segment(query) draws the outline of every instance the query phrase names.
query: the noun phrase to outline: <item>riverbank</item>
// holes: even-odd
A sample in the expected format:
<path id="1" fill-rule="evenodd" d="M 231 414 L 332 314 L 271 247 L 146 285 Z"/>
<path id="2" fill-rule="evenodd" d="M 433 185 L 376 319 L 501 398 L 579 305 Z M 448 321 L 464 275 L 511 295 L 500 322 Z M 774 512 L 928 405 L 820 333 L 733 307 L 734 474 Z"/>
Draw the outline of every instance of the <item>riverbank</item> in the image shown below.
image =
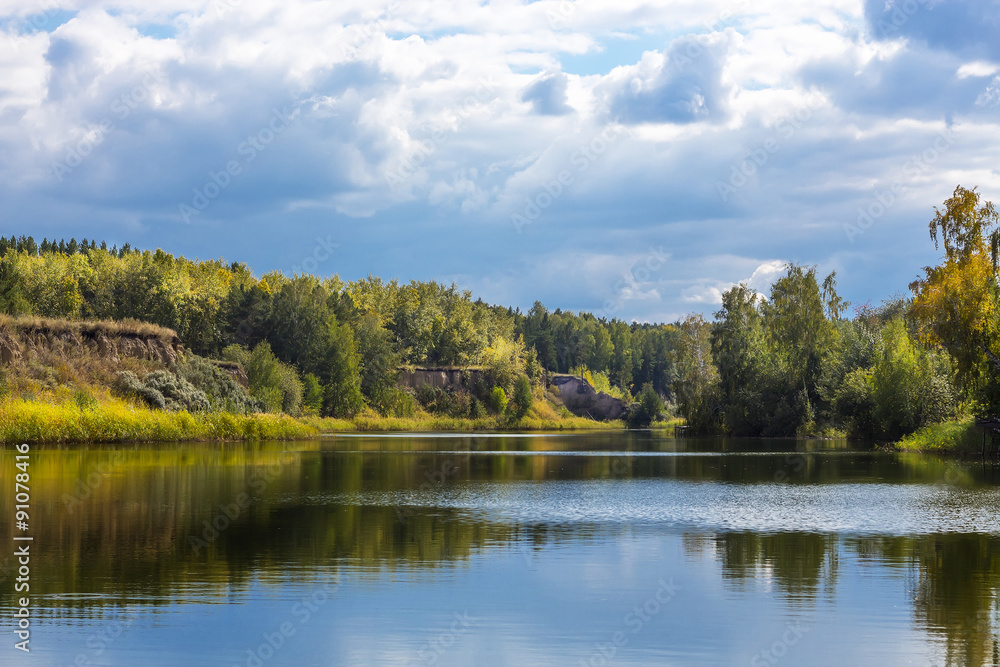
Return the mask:
<path id="1" fill-rule="evenodd" d="M 624 430 L 623 422 L 600 422 L 578 417 L 559 415 L 547 404 L 536 403 L 525 418 L 514 423 L 495 418 L 465 419 L 420 413 L 408 418 L 384 417 L 369 411 L 350 419 L 303 417 L 262 413 L 240 415 L 223 412 L 173 412 L 142 407 L 104 392 L 69 391 L 65 389 L 38 398 L 8 397 L 0 401 L 0 443 L 91 443 L 288 440 L 313 438 L 327 433 L 372 432 L 448 432 Z"/>
<path id="2" fill-rule="evenodd" d="M 925 427 L 902 439 L 893 446 L 896 451 L 919 453 L 946 453 L 961 454 L 980 453 L 982 445 L 982 431 L 975 426 L 975 421 L 972 417 L 963 419 L 943 422 Z"/>

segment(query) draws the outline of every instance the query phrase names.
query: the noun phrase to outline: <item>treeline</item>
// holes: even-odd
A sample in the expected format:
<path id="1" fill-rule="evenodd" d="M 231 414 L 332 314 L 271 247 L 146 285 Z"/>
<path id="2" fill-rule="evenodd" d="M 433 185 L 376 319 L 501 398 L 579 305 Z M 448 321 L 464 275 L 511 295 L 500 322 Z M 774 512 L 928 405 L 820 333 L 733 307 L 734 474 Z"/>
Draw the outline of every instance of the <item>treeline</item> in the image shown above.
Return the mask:
<path id="1" fill-rule="evenodd" d="M 135 250 L 126 242 L 120 250 L 116 244 L 109 249 L 107 243 L 102 241 L 98 246 L 97 241 L 89 241 L 85 237 L 79 243 L 72 237 L 68 243 L 63 239 L 50 241 L 46 238 L 39 244 L 30 236 L 24 236 L 16 237 L 12 235 L 10 238 L 0 236 L 0 257 L 9 251 L 22 252 L 32 255 L 57 252 L 67 254 L 85 253 L 91 250 L 99 249 L 109 252 L 113 255 L 119 257 Z"/>
<path id="2" fill-rule="evenodd" d="M 247 365 L 254 397 L 263 404 L 311 410 L 327 416 L 352 416 L 369 406 L 382 414 L 411 415 L 416 404 L 458 417 L 478 417 L 489 412 L 523 416 L 541 380 L 542 370 L 583 372 L 599 386 L 629 399 L 635 382 L 650 383 L 667 396 L 671 377 L 660 354 L 672 328 L 634 325 L 557 311 L 550 314 L 539 304 L 528 315 L 473 299 L 470 292 L 432 282 L 403 283 L 371 277 L 351 282 L 308 275 L 287 276 L 276 271 L 256 277 L 245 264 L 185 259 L 160 251 L 107 248 L 107 243 L 46 241 L 39 245 L 28 236 L 0 242 L 0 311 L 12 315 L 31 315 L 67 319 L 135 319 L 174 329 L 188 350 L 201 356 Z M 483 366 L 479 384 L 456 396 L 424 392 L 415 396 L 396 387 L 400 366 Z M 129 392 L 140 395 L 163 394 L 165 378 L 157 376 L 147 388 L 128 377 Z M 179 389 L 168 385 L 177 405 L 199 404 L 178 377 Z"/>
<path id="3" fill-rule="evenodd" d="M 674 385 L 681 411 L 696 430 L 752 436 L 783 436 L 824 433 L 842 429 L 857 437 L 893 440 L 924 426 L 963 414 L 1000 415 L 1000 347 L 1000 292 L 997 281 L 1000 219 L 992 203 L 982 201 L 978 192 L 958 187 L 928 225 L 931 239 L 946 250 L 941 265 L 923 268 L 923 277 L 910 284 L 911 296 L 892 299 L 875 308 L 866 304 L 855 309 L 853 318 L 844 317 L 848 305 L 837 294 L 834 273 L 820 283 L 814 269 L 793 265 L 772 286 L 767 298 L 740 284 L 726 292 L 712 323 L 693 316 L 679 326 L 684 333 L 677 351 Z"/>
<path id="4" fill-rule="evenodd" d="M 644 388 L 646 412 L 656 413 L 662 396 L 699 432 L 755 436 L 785 436 L 845 431 L 860 438 L 895 439 L 918 428 L 963 413 L 1000 414 L 1000 392 L 995 378 L 1000 369 L 1000 290 L 997 285 L 998 217 L 993 205 L 960 185 L 930 223 L 930 236 L 946 250 L 941 266 L 924 268 L 924 277 L 910 285 L 912 296 L 853 308 L 837 294 L 835 273 L 820 280 L 814 268 L 790 264 L 765 297 L 742 284 L 728 290 L 712 322 L 697 314 L 671 324 L 639 324 L 546 308 L 538 302 L 526 313 L 474 300 L 470 292 L 432 282 L 401 283 L 370 276 L 358 281 L 271 272 L 257 278 L 244 263 L 190 260 L 163 252 L 110 248 L 105 243 L 0 238 L 0 312 L 74 319 L 137 319 L 172 328 L 194 353 L 259 369 L 255 400 L 269 406 L 301 406 L 325 415 L 349 416 L 369 407 L 383 414 L 411 414 L 417 401 L 427 409 L 462 416 L 523 414 L 545 371 L 583 375 L 596 387 L 630 401 Z M 478 385 L 457 394 L 428 390 L 416 396 L 397 388 L 398 370 L 402 365 L 484 367 Z"/>

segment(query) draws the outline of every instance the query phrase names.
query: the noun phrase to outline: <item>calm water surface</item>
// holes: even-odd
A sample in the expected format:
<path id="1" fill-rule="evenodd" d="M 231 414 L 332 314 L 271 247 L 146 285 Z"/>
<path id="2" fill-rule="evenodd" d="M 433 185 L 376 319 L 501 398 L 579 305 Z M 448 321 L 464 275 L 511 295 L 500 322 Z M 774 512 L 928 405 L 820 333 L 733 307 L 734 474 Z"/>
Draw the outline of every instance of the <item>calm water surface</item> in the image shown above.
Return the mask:
<path id="1" fill-rule="evenodd" d="M 501 436 L 342 436 L 311 442 L 230 445 L 34 448 L 31 455 L 31 655 L 14 650 L 14 503 L 14 451 L 0 451 L 0 603 L 5 629 L 0 665 L 233 666 L 324 665 L 1000 665 L 1000 474 L 978 464 L 876 452 L 842 442 L 702 440 L 619 434 Z"/>

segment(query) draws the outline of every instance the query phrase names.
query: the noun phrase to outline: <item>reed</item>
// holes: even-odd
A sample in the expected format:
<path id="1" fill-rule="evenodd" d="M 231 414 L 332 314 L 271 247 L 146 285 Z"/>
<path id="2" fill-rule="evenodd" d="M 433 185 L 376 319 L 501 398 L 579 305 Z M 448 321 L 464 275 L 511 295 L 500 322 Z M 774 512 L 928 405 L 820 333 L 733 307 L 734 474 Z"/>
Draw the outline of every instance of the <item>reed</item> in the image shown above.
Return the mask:
<path id="1" fill-rule="evenodd" d="M 108 396 L 87 400 L 87 393 L 79 392 L 69 401 L 55 393 L 40 400 L 21 397 L 9 397 L 0 402 L 0 443 L 111 443 L 128 442 L 285 440 L 310 437 L 317 434 L 316 429 L 285 415 L 263 414 L 237 415 L 226 413 L 206 413 L 170 412 L 145 408 Z"/>
<path id="2" fill-rule="evenodd" d="M 905 437 L 896 444 L 896 449 L 908 452 L 948 452 L 961 453 L 980 452 L 982 444 L 982 432 L 975 427 L 974 419 L 970 418 L 954 420 L 926 426 Z"/>

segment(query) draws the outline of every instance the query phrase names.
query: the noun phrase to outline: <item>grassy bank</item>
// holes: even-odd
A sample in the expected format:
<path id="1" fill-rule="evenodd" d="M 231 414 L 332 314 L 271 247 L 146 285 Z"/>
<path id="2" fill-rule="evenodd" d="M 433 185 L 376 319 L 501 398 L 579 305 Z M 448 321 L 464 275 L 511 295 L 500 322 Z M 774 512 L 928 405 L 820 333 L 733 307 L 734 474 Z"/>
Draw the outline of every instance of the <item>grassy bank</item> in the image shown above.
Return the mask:
<path id="1" fill-rule="evenodd" d="M 51 395 L 39 399 L 7 398 L 0 402 L 0 442 L 7 443 L 98 443 L 221 440 L 279 440 L 311 437 L 318 433 L 315 429 L 288 416 L 267 414 L 237 415 L 226 413 L 206 413 L 170 412 L 145 408 L 107 395 L 96 398 L 81 393 L 70 396 Z"/>
<path id="2" fill-rule="evenodd" d="M 927 426 L 904 438 L 894 447 L 899 451 L 912 452 L 957 453 L 980 453 L 982 444 L 982 431 L 976 428 L 974 419 L 968 418 L 960 420 L 949 421 Z"/>
<path id="3" fill-rule="evenodd" d="M 284 440 L 312 438 L 322 433 L 355 432 L 445 432 L 594 430 L 623 429 L 622 422 L 597 422 L 583 418 L 559 415 L 548 403 L 536 404 L 526 418 L 516 423 L 506 423 L 495 417 L 475 419 L 457 418 L 421 413 L 409 418 L 384 417 L 370 411 L 351 419 L 309 417 L 293 418 L 287 415 L 267 414 L 238 415 L 222 412 L 203 413 L 175 412 L 150 409 L 115 397 L 104 391 L 75 391 L 61 389 L 36 397 L 7 397 L 0 401 L 0 443 L 113 443 L 136 442 Z"/>
<path id="4" fill-rule="evenodd" d="M 625 427 L 620 421 L 610 422 L 600 422 L 578 417 L 547 419 L 528 417 L 518 422 L 509 423 L 493 418 L 470 419 L 425 414 L 413 417 L 387 417 L 375 415 L 361 415 L 351 419 L 317 418 L 304 418 L 300 420 L 322 433 L 366 432 L 472 432 L 495 431 L 544 431 L 619 430 Z"/>

